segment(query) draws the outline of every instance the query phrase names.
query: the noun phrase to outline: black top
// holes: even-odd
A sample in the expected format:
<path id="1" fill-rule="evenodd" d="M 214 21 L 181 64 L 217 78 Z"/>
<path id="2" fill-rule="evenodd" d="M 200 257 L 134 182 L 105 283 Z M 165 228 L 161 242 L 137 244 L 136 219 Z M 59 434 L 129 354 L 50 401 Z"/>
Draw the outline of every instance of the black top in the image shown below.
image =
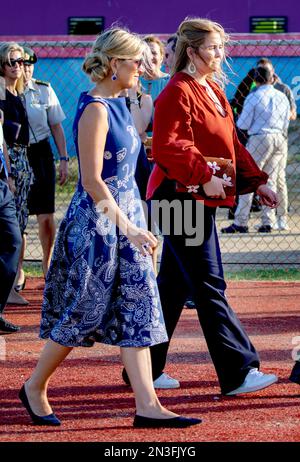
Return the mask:
<path id="1" fill-rule="evenodd" d="M 4 138 L 8 146 L 13 146 L 14 143 L 25 145 L 29 145 L 29 127 L 27 113 L 24 105 L 22 101 L 22 96 L 17 96 L 13 95 L 10 91 L 6 90 L 6 100 L 0 100 L 0 109 L 2 109 L 4 113 L 4 122 L 3 126 Z"/>

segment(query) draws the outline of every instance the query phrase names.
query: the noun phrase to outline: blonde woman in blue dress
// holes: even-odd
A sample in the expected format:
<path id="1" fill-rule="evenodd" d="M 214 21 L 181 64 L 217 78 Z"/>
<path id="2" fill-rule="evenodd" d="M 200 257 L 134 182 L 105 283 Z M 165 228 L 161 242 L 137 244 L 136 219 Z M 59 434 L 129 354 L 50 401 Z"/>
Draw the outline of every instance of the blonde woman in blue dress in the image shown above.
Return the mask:
<path id="1" fill-rule="evenodd" d="M 138 206 L 139 194 L 134 178 L 136 161 L 140 146 L 140 140 L 124 98 L 117 97 L 121 91 L 136 84 L 142 70 L 143 42 L 136 36 L 124 30 L 116 28 L 108 30 L 98 37 L 91 52 L 84 61 L 83 68 L 95 84 L 94 88 L 80 96 L 74 123 L 74 136 L 79 162 L 79 178 L 78 185 L 59 230 L 45 286 L 40 336 L 48 340 L 35 369 L 20 391 L 20 399 L 34 422 L 39 425 L 60 425 L 60 421 L 53 413 L 47 398 L 47 387 L 52 374 L 75 346 L 92 346 L 95 341 L 119 346 L 123 363 L 128 373 L 136 401 L 135 427 L 185 427 L 199 423 L 200 419 L 181 417 L 163 407 L 158 400 L 153 386 L 149 346 L 167 341 L 167 337 L 151 257 L 153 250 L 157 244 L 156 239 L 148 229 Z"/>

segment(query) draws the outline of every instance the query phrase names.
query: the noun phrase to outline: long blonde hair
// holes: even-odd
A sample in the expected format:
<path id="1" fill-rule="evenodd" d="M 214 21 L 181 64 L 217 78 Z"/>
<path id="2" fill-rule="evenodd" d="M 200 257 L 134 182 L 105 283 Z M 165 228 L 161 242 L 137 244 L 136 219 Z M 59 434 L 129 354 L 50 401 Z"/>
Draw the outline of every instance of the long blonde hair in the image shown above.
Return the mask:
<path id="1" fill-rule="evenodd" d="M 10 57 L 12 52 L 16 51 L 20 52 L 22 57 L 24 57 L 24 51 L 22 47 L 17 43 L 13 42 L 4 42 L 0 44 L 0 76 L 5 77 L 5 64 L 10 61 Z M 16 89 L 19 94 L 23 93 L 24 89 L 24 76 L 22 73 L 22 76 L 17 80 L 16 85 Z"/>
<path id="2" fill-rule="evenodd" d="M 111 69 L 110 62 L 112 58 L 127 59 L 132 59 L 142 54 L 144 56 L 147 52 L 147 45 L 141 40 L 137 34 L 134 34 L 125 29 L 116 27 L 107 30 L 97 37 L 96 41 L 94 43 L 91 52 L 86 57 L 82 67 L 84 72 L 88 74 L 93 82 L 100 82 L 108 76 Z"/>
<path id="3" fill-rule="evenodd" d="M 197 49 L 203 44 L 209 33 L 214 32 L 219 33 L 224 45 L 229 42 L 229 36 L 220 24 L 204 18 L 194 17 L 196 18 L 186 18 L 180 25 L 177 31 L 177 42 L 175 52 L 175 63 L 172 71 L 172 75 L 184 69 L 187 65 L 189 60 L 187 52 L 187 48 L 190 47 Z M 216 75 L 217 79 L 224 82 L 227 78 L 224 71 L 220 70 Z M 225 54 L 223 60 L 226 62 Z"/>

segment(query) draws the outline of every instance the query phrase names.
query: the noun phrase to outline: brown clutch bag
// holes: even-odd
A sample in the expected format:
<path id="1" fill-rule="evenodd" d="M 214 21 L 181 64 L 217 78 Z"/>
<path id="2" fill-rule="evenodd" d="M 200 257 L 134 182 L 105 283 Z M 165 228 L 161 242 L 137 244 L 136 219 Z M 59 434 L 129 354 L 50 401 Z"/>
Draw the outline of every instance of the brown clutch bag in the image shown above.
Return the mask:
<path id="1" fill-rule="evenodd" d="M 143 144 L 144 144 L 147 157 L 150 162 L 153 162 L 152 151 L 152 137 L 147 137 Z"/>
<path id="2" fill-rule="evenodd" d="M 225 190 L 226 196 L 231 196 L 235 195 L 236 191 L 236 177 L 233 163 L 232 159 L 227 159 L 215 157 L 204 157 L 209 167 L 212 171 L 212 174 L 220 178 L 226 179 L 230 181 L 231 186 L 226 186 Z M 176 190 L 180 192 L 185 192 L 197 194 L 198 193 L 205 196 L 205 194 L 201 185 L 190 185 L 184 186 L 177 183 Z"/>

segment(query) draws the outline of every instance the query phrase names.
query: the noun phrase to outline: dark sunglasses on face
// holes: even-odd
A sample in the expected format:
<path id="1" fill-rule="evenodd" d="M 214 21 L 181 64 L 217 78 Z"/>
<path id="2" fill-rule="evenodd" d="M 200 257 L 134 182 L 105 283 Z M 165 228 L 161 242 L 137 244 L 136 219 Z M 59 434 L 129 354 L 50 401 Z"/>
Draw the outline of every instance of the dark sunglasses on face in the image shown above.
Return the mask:
<path id="1" fill-rule="evenodd" d="M 132 59 L 123 59 L 119 58 L 120 61 L 128 61 L 132 62 L 138 66 L 136 67 L 140 67 L 143 63 L 143 59 L 136 60 Z"/>
<path id="2" fill-rule="evenodd" d="M 6 62 L 6 65 L 9 67 L 15 67 L 16 63 L 17 64 L 18 62 L 19 66 L 23 66 L 24 64 L 24 60 L 23 58 L 19 58 L 17 59 L 11 59 L 11 60 Z"/>

